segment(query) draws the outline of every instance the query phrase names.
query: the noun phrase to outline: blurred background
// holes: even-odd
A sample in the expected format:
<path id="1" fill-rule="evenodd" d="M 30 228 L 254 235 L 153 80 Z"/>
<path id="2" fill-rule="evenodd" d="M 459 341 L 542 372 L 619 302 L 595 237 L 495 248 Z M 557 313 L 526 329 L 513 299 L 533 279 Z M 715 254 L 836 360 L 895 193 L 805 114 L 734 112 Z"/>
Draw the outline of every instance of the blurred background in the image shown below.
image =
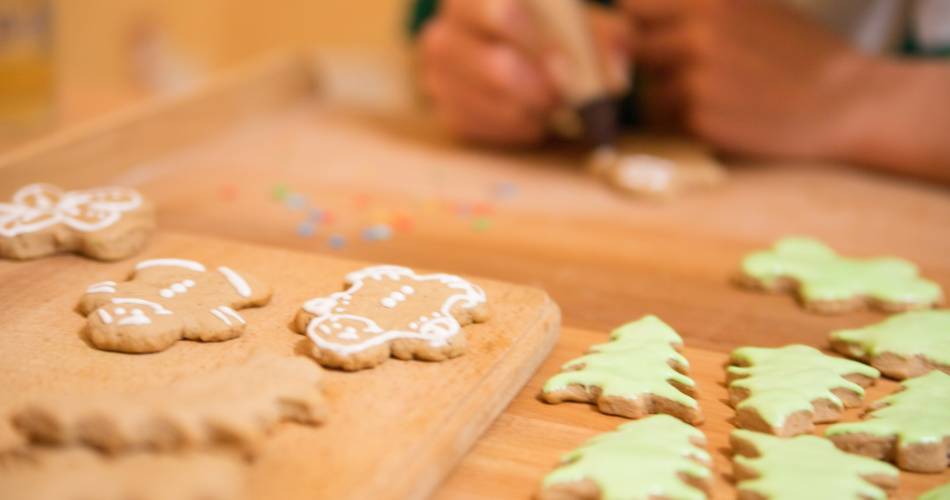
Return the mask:
<path id="1" fill-rule="evenodd" d="M 130 105 L 145 98 L 183 91 L 230 67 L 271 52 L 297 47 L 313 47 L 345 66 L 348 61 L 383 61 L 399 64 L 405 56 L 405 3 L 391 0 L 330 1 L 297 0 L 0 0 L 0 153 L 36 137 Z"/>

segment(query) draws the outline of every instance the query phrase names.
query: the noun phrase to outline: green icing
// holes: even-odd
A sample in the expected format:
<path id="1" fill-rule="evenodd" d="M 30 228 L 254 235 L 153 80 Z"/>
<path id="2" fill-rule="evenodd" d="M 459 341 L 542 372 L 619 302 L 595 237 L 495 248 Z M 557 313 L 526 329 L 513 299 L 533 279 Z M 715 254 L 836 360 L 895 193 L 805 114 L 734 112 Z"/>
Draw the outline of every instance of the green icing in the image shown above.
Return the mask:
<path id="1" fill-rule="evenodd" d="M 950 375 L 938 370 L 934 370 L 925 375 L 901 382 L 903 389 L 882 399 L 877 403 L 886 405 L 871 412 L 867 419 L 859 422 L 841 423 L 830 426 L 826 432 L 826 436 L 832 436 L 853 433 L 864 433 L 884 437 L 897 436 L 899 446 L 904 446 L 942 440 L 950 436 Z"/>
<path id="2" fill-rule="evenodd" d="M 688 362 L 673 346 L 682 344 L 682 340 L 674 330 L 655 316 L 648 316 L 622 326 L 612 332 L 610 342 L 592 346 L 588 354 L 572 360 L 563 366 L 565 371 L 553 376 L 544 384 L 543 392 L 553 392 L 566 389 L 572 384 L 582 385 L 586 388 L 599 387 L 604 397 L 612 396 L 634 399 L 650 393 L 681 403 L 691 408 L 698 408 L 698 403 L 692 398 L 678 390 L 670 383 L 675 382 L 691 387 L 695 386 L 693 380 L 670 366 L 671 362 L 687 368 Z"/>
<path id="3" fill-rule="evenodd" d="M 708 467 L 712 460 L 708 453 L 693 443 L 706 443 L 701 431 L 670 416 L 658 415 L 621 425 L 616 430 L 596 436 L 578 448 L 562 456 L 563 464 L 543 479 L 544 487 L 589 479 L 598 485 L 602 500 L 661 497 L 688 500 L 707 498 L 704 492 L 682 481 L 679 473 L 703 479 L 712 477 Z"/>
<path id="4" fill-rule="evenodd" d="M 892 353 L 908 358 L 919 355 L 943 365 L 950 366 L 950 310 L 915 311 L 894 315 L 879 323 L 862 328 L 836 331 L 831 334 L 832 340 L 842 341 L 858 346 L 861 352 L 855 355 L 875 357 L 884 353 Z"/>
<path id="5" fill-rule="evenodd" d="M 749 390 L 749 396 L 737 405 L 737 409 L 746 408 L 754 409 L 766 422 L 775 427 L 781 427 L 789 416 L 795 412 L 813 409 L 811 402 L 817 399 L 827 399 L 842 407 L 842 401 L 832 393 L 832 389 L 843 388 L 860 395 L 865 394 L 862 387 L 844 378 L 844 375 L 859 374 L 874 378 L 879 377 L 879 372 L 875 369 L 858 362 L 826 355 L 814 348 L 803 345 L 791 345 L 780 348 L 765 348 L 745 347 L 737 349 L 731 355 L 732 362 L 749 366 L 731 366 L 727 368 L 729 373 L 739 377 L 730 383 L 730 387 L 739 387 Z"/>
<path id="6" fill-rule="evenodd" d="M 918 500 L 950 500 L 950 482 L 936 488 L 930 490 L 918 497 Z"/>
<path id="7" fill-rule="evenodd" d="M 769 500 L 830 499 L 853 499 L 858 498 L 887 499 L 886 492 L 862 477 L 877 475 L 897 477 L 899 471 L 889 464 L 865 457 L 844 452 L 838 449 L 829 441 L 815 436 L 805 435 L 792 438 L 782 438 L 745 430 L 737 430 L 732 433 L 733 437 L 749 442 L 755 447 L 758 453 L 757 457 L 734 456 L 734 462 L 755 471 L 758 477 L 738 482 L 738 489 L 754 492 Z"/>
<path id="8" fill-rule="evenodd" d="M 860 296 L 891 303 L 931 305 L 941 299 L 942 293 L 938 284 L 919 277 L 917 267 L 912 263 L 898 258 L 888 257 L 857 259 L 842 257 L 817 240 L 800 237 L 791 237 L 780 240 L 771 250 L 749 254 L 742 262 L 743 272 L 769 286 L 784 278 L 791 278 L 799 283 L 799 294 L 807 301 L 834 301 L 847 300 Z"/>

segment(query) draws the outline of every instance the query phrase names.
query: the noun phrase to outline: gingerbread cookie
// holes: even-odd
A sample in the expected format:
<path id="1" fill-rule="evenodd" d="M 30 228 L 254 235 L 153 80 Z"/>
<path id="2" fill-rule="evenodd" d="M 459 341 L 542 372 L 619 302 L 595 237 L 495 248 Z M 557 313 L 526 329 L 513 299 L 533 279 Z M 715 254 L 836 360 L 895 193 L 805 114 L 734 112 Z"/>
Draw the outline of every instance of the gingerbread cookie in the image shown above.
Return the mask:
<path id="1" fill-rule="evenodd" d="M 588 170 L 605 180 L 609 185 L 626 194 L 650 197 L 667 197 L 697 189 L 708 188 L 721 182 L 725 176 L 722 168 L 712 161 L 678 161 L 668 157 L 663 157 L 652 154 L 623 152 L 612 148 L 600 148 L 590 158 Z"/>
<path id="2" fill-rule="evenodd" d="M 920 277 L 916 266 L 908 261 L 891 257 L 856 259 L 842 257 L 817 240 L 798 237 L 781 239 L 771 250 L 750 254 L 742 262 L 740 283 L 750 287 L 772 291 L 795 291 L 806 309 L 816 312 L 832 314 L 854 310 L 866 304 L 891 312 L 934 307 L 942 301 L 942 290 L 938 284 Z"/>
<path id="3" fill-rule="evenodd" d="M 312 342 L 311 354 L 321 365 L 348 370 L 359 370 L 379 365 L 391 356 L 403 360 L 417 359 L 431 361 L 440 361 L 461 355 L 466 347 L 462 326 L 475 322 L 485 322 L 488 317 L 485 294 L 480 288 L 457 276 L 446 274 L 418 274 L 405 267 L 383 265 L 370 267 L 346 275 L 345 290 L 306 302 L 296 316 L 295 327 L 298 332 L 307 335 Z"/>
<path id="4" fill-rule="evenodd" d="M 79 311 L 88 317 L 85 334 L 89 342 L 98 349 L 130 353 L 145 353 L 165 350 L 181 339 L 201 341 L 221 341 L 239 337 L 245 329 L 246 321 L 235 309 L 265 305 L 270 299 L 272 289 L 252 277 L 224 266 L 209 270 L 203 264 L 190 260 L 166 258 L 139 262 L 128 282 L 103 281 L 89 286 L 79 302 Z"/>
<path id="5" fill-rule="evenodd" d="M 840 449 L 876 458 L 893 461 L 902 469 L 917 472 L 943 472 L 947 467 L 950 454 L 950 375 L 934 370 L 925 375 L 903 381 L 901 390 L 878 401 L 866 419 L 859 422 L 839 423 L 828 428 L 826 434 Z"/>
<path id="6" fill-rule="evenodd" d="M 950 374 L 950 310 L 940 310 L 907 312 L 893 316 L 879 323 L 862 328 L 835 331 L 830 335 L 832 348 L 843 354 L 869 363 L 887 376 L 900 380 L 921 375 L 936 368 Z"/>
<path id="7" fill-rule="evenodd" d="M 201 454 L 161 455 L 142 453 L 113 458 L 106 458 L 85 450 L 39 451 L 23 457 L 7 457 L 0 461 L 0 498 L 22 500 L 236 500 L 245 498 L 246 482 L 246 467 L 239 459 L 222 455 Z"/>
<path id="8" fill-rule="evenodd" d="M 699 406 L 692 396 L 696 385 L 687 375 L 688 361 L 676 349 L 682 345 L 682 339 L 674 330 L 655 316 L 648 316 L 622 326 L 612 332 L 608 343 L 592 346 L 588 354 L 570 361 L 562 367 L 562 372 L 550 378 L 543 386 L 541 397 L 548 404 L 572 401 L 596 404 L 600 412 L 631 418 L 639 418 L 649 414 L 666 413 L 693 424 L 703 421 Z"/>
<path id="9" fill-rule="evenodd" d="M 123 187 L 106 187 L 87 190 L 65 192 L 54 186 L 46 184 L 30 184 L 15 192 L 11 203 L 0 203 L 0 256 L 15 259 L 30 259 L 62 252 L 76 252 L 99 260 L 117 260 L 131 256 L 143 248 L 155 225 L 153 207 L 135 190 Z"/>
<path id="10" fill-rule="evenodd" d="M 613 431 L 596 436 L 580 447 L 562 456 L 562 464 L 543 480 L 539 499 L 577 499 L 666 498 L 702 500 L 706 498 L 712 482 L 711 459 L 705 449 L 705 437 L 701 431 L 670 416 L 656 415 L 634 422 L 623 424 Z"/>
<path id="11" fill-rule="evenodd" d="M 164 386 L 140 390 L 127 394 L 79 394 L 69 397 L 35 401 L 13 412 L 14 426 L 33 443 L 61 446 L 84 445 L 112 454 L 140 450 L 174 450 L 220 446 L 235 447 L 252 454 L 258 444 L 279 422 L 290 421 L 315 426 L 324 420 L 325 409 L 320 386 L 321 368 L 306 358 L 287 358 L 263 355 L 236 366 L 224 367 L 200 377 L 179 380 Z"/>
<path id="12" fill-rule="evenodd" d="M 819 437 L 807 435 L 790 438 L 782 438 L 745 430 L 735 430 L 729 437 L 734 453 L 734 475 L 737 481 L 738 495 L 739 500 L 854 499 L 887 499 L 887 490 L 897 488 L 899 471 L 890 465 L 839 450 L 830 442 Z"/>
<path id="13" fill-rule="evenodd" d="M 745 347 L 737 349 L 731 355 L 731 365 L 727 368 L 730 403 L 737 410 L 737 426 L 780 436 L 790 436 L 813 431 L 815 423 L 838 421 L 844 409 L 860 406 L 864 395 L 863 387 L 871 385 L 880 375 L 876 369 L 857 362 L 825 355 L 818 350 L 804 345 L 790 345 L 780 348 L 763 348 Z"/>

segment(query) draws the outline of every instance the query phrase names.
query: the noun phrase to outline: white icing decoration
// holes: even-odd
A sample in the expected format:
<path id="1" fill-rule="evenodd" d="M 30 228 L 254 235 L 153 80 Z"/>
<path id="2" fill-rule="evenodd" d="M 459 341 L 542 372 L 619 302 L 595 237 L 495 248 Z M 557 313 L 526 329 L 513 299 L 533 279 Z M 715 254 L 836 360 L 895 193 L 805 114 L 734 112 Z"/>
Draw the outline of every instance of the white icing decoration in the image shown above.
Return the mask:
<path id="1" fill-rule="evenodd" d="M 449 339 L 460 331 L 461 327 L 451 314 L 452 310 L 458 307 L 471 308 L 487 302 L 485 293 L 478 287 L 456 276 L 445 274 L 418 275 L 410 269 L 398 266 L 374 266 L 348 274 L 345 281 L 350 285 L 345 291 L 333 293 L 329 296 L 312 299 L 304 304 L 303 309 L 314 316 L 307 325 L 307 336 L 319 347 L 345 355 L 352 354 L 397 338 L 407 338 L 424 340 L 434 347 L 446 345 Z M 349 314 L 339 314 L 336 310 L 340 304 L 347 305 L 362 288 L 366 279 L 395 281 L 408 280 L 419 282 L 436 281 L 458 292 L 447 297 L 438 309 L 441 317 L 430 319 L 423 314 L 418 323 L 410 323 L 407 331 L 404 327 L 385 330 L 370 318 Z M 342 321 L 355 332 L 371 334 L 359 342 L 340 343 L 332 340 L 327 324 L 332 324 L 334 329 L 339 329 Z M 414 288 L 410 293 L 400 288 L 403 294 L 414 293 Z M 361 339 L 358 334 L 353 340 Z M 391 296 L 384 299 L 395 299 Z"/>
<path id="2" fill-rule="evenodd" d="M 238 294 L 246 298 L 251 296 L 252 292 L 251 288 L 244 278 L 242 277 L 236 272 L 229 268 L 224 266 L 219 266 L 218 271 L 223 274 Z"/>
<path id="3" fill-rule="evenodd" d="M 242 324 L 246 324 L 246 321 L 232 308 L 228 306 L 223 305 L 218 307 L 218 309 L 228 316 L 230 316 Z"/>
<path id="4" fill-rule="evenodd" d="M 170 288 L 174 292 L 180 294 L 187 292 L 187 289 L 183 284 L 179 283 L 173 283 Z"/>
<path id="5" fill-rule="evenodd" d="M 390 295 L 394 300 L 398 301 L 402 301 L 406 300 L 406 296 L 403 294 L 399 292 L 394 292 Z"/>
<path id="6" fill-rule="evenodd" d="M 162 297 L 166 298 L 170 298 L 174 297 L 175 293 L 171 290 L 169 289 L 161 289 L 159 293 Z"/>
<path id="7" fill-rule="evenodd" d="M 157 259 L 152 259 L 139 262 L 135 267 L 135 270 L 140 270 L 153 267 L 179 267 L 191 270 L 197 272 L 205 272 L 206 270 L 205 266 L 200 263 L 191 260 L 172 258 L 161 258 Z"/>
<path id="8" fill-rule="evenodd" d="M 102 282 L 94 283 L 87 288 L 86 293 L 115 293 L 116 291 L 115 287 L 117 284 L 113 281 L 104 281 Z"/>
<path id="9" fill-rule="evenodd" d="M 12 203 L 0 203 L 0 236 L 11 237 L 26 233 L 36 232 L 61 223 L 73 229 L 86 232 L 100 230 L 117 222 L 124 212 L 133 210 L 141 206 L 142 198 L 135 190 L 121 187 L 107 187 L 78 191 L 63 191 L 57 187 L 45 184 L 30 184 L 20 189 L 14 194 Z M 85 220 L 91 217 L 93 221 Z"/>
<path id="10" fill-rule="evenodd" d="M 125 317 L 118 320 L 118 325 L 145 325 L 153 323 L 142 310 L 137 308 L 132 310 L 130 315 Z M 116 311 L 118 314 L 118 310 L 122 308 L 117 308 Z"/>
<path id="11" fill-rule="evenodd" d="M 114 312 L 118 315 L 122 315 L 126 314 L 126 312 L 125 308 L 121 307 L 118 307 L 114 309 Z"/>
<path id="12" fill-rule="evenodd" d="M 231 324 L 230 320 L 220 311 L 217 309 L 211 309 L 210 312 L 220 320 L 227 325 L 230 326 Z"/>
<path id="13" fill-rule="evenodd" d="M 104 324 L 111 324 L 113 320 L 112 316 L 103 308 L 98 308 L 97 312 L 100 318 Z"/>
<path id="14" fill-rule="evenodd" d="M 405 295 L 410 295 L 414 293 L 414 288 L 408 285 L 403 285 L 401 288 L 402 293 L 407 294 Z"/>
<path id="15" fill-rule="evenodd" d="M 381 299 L 381 304 L 385 307 L 389 308 L 393 308 L 397 306 L 397 301 L 392 298 L 388 297 Z"/>
<path id="16" fill-rule="evenodd" d="M 135 298 L 113 298 L 111 303 L 118 304 L 136 304 L 146 306 L 152 308 L 155 313 L 161 315 L 170 315 L 174 313 L 160 304 L 147 300 Z"/>
<path id="17" fill-rule="evenodd" d="M 189 288 L 193 287 L 195 284 L 195 282 L 194 281 L 190 279 L 187 279 L 182 282 L 184 285 L 185 286 Z"/>

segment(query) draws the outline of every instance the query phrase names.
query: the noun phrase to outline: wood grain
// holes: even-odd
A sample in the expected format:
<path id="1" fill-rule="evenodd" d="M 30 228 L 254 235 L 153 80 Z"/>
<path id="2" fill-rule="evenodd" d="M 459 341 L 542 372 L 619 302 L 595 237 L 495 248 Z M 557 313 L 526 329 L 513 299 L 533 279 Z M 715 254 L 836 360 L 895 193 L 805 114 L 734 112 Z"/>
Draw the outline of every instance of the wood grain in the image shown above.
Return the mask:
<path id="1" fill-rule="evenodd" d="M 469 344 L 464 356 L 440 363 L 390 361 L 374 369 L 353 373 L 327 371 L 324 381 L 329 413 L 328 422 L 318 429 L 285 423 L 265 442 L 249 473 L 250 498 L 422 498 L 428 495 L 517 392 L 548 353 L 560 328 L 558 309 L 542 291 L 478 279 L 491 301 L 491 321 L 465 328 Z M 0 413 L 6 414 L 17 405 L 40 396 L 105 391 L 132 391 L 138 388 L 160 386 L 180 376 L 196 376 L 220 366 L 239 363 L 253 353 L 266 352 L 284 356 L 303 355 L 308 339 L 291 331 L 289 323 L 304 300 L 341 290 L 343 275 L 366 264 L 197 237 L 162 234 L 141 258 L 172 256 L 222 264 L 271 280 L 277 291 L 268 307 L 241 311 L 251 327 L 239 339 L 218 343 L 180 342 L 162 353 L 135 355 L 98 351 L 85 344 L 79 335 L 84 319 L 72 309 L 87 284 L 106 279 L 120 280 L 130 272 L 132 262 L 102 264 L 70 255 L 28 262 L 0 262 L 0 300 L 6 305 L 0 313 L 6 347 L 0 352 Z"/>

